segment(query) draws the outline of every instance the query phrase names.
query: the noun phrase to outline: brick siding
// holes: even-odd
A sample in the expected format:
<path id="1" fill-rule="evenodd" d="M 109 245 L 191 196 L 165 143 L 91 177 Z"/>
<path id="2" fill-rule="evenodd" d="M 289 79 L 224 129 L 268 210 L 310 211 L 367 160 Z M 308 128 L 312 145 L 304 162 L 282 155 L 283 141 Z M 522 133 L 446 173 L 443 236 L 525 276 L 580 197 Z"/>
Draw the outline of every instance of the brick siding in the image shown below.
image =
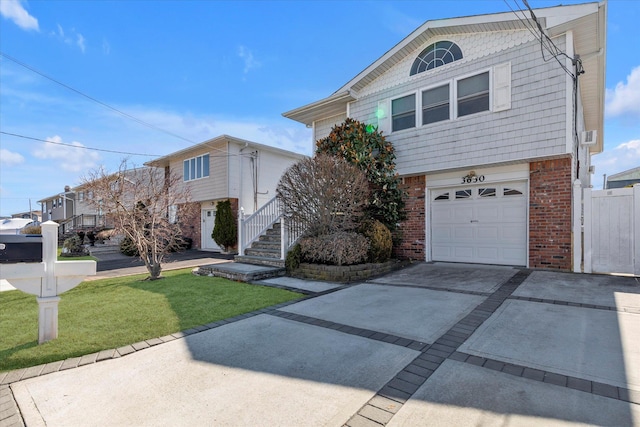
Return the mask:
<path id="1" fill-rule="evenodd" d="M 572 257 L 571 234 L 571 200 L 572 189 L 571 158 L 558 159 L 530 163 L 530 194 L 529 217 L 529 267 L 536 268 L 570 270 Z"/>
<path id="2" fill-rule="evenodd" d="M 394 246 L 393 254 L 397 259 L 425 260 L 425 236 L 426 238 L 425 205 L 426 182 L 424 174 L 423 176 L 410 177 L 404 178 L 403 188 L 407 193 L 405 208 L 407 212 L 407 219 L 400 224 L 399 231 L 394 234 L 394 237 L 402 239 L 400 244 Z"/>

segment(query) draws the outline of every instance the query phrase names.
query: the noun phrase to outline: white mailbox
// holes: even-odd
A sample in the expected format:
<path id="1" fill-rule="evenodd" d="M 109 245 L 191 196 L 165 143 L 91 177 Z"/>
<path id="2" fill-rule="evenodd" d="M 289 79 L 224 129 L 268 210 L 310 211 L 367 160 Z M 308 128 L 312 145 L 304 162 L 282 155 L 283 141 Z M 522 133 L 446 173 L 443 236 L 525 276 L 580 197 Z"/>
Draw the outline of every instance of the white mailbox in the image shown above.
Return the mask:
<path id="1" fill-rule="evenodd" d="M 0 279 L 4 279 L 16 288 L 24 292 L 36 295 L 39 308 L 39 344 L 58 338 L 58 304 L 60 300 L 59 295 L 75 287 L 83 281 L 86 276 L 96 275 L 96 261 L 57 261 L 57 230 L 59 225 L 51 220 L 42 224 L 42 262 L 36 263 L 32 262 L 28 263 L 21 262 L 15 263 L 0 263 Z"/>

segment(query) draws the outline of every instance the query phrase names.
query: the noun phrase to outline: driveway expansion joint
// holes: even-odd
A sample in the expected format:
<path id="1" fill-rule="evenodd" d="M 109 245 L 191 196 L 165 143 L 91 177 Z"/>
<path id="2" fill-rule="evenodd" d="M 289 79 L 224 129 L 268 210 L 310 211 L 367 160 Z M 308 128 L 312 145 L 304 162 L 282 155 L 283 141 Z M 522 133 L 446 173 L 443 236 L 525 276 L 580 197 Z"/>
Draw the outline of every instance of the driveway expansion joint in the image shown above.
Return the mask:
<path id="1" fill-rule="evenodd" d="M 346 422 L 344 426 L 353 427 L 364 425 L 386 425 L 393 416 L 413 395 L 441 365 L 447 359 L 459 360 L 464 357 L 466 363 L 476 364 L 482 366 L 488 363 L 488 359 L 457 352 L 457 348 L 465 342 L 475 331 L 482 324 L 490 317 L 531 273 L 530 269 L 522 269 L 499 286 L 497 290 L 490 294 L 482 294 L 487 298 L 436 340 L 433 344 L 426 346 L 417 357 L 391 379 L 361 408 Z M 398 403 L 393 412 L 382 409 L 388 413 L 388 417 L 382 418 L 378 417 L 370 418 L 371 410 L 368 408 L 381 398 L 394 401 Z M 491 361 L 487 367 L 496 370 L 503 367 L 499 361 Z M 442 291 L 456 291 L 451 289 L 438 289 Z"/>
<path id="2" fill-rule="evenodd" d="M 629 389 L 595 381 L 588 380 L 571 376 L 533 368 L 509 362 L 486 358 L 456 351 L 449 359 L 505 373 L 511 375 L 545 383 L 551 384 L 613 399 L 632 403 L 636 404 L 640 404 L 640 393 L 634 393 Z"/>

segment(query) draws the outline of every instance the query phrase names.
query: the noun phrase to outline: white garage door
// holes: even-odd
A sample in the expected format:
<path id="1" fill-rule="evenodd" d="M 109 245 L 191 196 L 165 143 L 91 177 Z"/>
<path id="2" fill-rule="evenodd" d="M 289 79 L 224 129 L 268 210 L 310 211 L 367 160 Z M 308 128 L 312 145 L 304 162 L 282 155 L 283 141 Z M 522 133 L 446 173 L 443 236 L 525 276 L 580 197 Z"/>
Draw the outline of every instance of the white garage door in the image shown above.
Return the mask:
<path id="1" fill-rule="evenodd" d="M 495 185 L 484 185 L 431 190 L 431 230 L 432 260 L 439 261 L 511 265 L 525 266 L 527 262 L 527 200 L 526 182 L 512 182 Z"/>

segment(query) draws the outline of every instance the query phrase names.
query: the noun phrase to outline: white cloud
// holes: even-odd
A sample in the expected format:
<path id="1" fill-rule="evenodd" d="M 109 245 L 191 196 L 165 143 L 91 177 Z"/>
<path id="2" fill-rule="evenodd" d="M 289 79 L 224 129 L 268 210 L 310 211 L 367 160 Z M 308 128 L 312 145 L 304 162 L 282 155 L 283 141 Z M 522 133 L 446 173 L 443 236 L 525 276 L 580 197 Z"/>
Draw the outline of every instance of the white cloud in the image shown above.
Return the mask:
<path id="1" fill-rule="evenodd" d="M 62 142 L 62 138 L 56 135 L 45 139 L 50 143 L 43 143 L 40 148 L 34 151 L 34 155 L 41 159 L 53 159 L 61 169 L 71 172 L 79 172 L 84 170 L 96 168 L 101 157 L 97 152 L 85 149 L 83 144 L 75 141 L 68 144 Z"/>
<path id="2" fill-rule="evenodd" d="M 240 45 L 238 49 L 238 55 L 244 62 L 244 74 L 247 74 L 251 70 L 255 68 L 259 68 L 262 64 L 254 58 L 253 52 L 244 46 Z"/>
<path id="3" fill-rule="evenodd" d="M 24 162 L 24 158 L 20 153 L 12 152 L 6 149 L 0 149 L 0 163 L 4 166 L 11 166 L 20 164 Z"/>
<path id="4" fill-rule="evenodd" d="M 0 14 L 7 19 L 12 21 L 21 28 L 25 30 L 32 30 L 39 31 L 39 25 L 37 19 L 29 14 L 23 6 L 21 0 L 0 0 Z"/>
<path id="5" fill-rule="evenodd" d="M 82 34 L 78 33 L 76 36 L 76 43 L 82 52 L 84 53 L 86 48 L 85 44 L 85 40 Z"/>
<path id="6" fill-rule="evenodd" d="M 106 39 L 103 39 L 102 46 L 103 54 L 108 55 L 109 55 L 111 51 L 111 47 L 109 43 Z"/>
<path id="7" fill-rule="evenodd" d="M 85 54 L 86 46 L 86 40 L 82 34 L 78 32 L 73 28 L 67 31 L 59 24 L 57 24 L 57 31 L 51 31 L 50 34 L 65 43 L 65 44 L 78 46 L 77 47 Z M 0 0 L 0 2 L 3 1 L 5 0 Z"/>
<path id="8" fill-rule="evenodd" d="M 618 82 L 613 90 L 607 88 L 606 95 L 606 112 L 607 116 L 631 115 L 640 117 L 640 65 L 631 71 L 627 78 L 626 83 L 622 82 Z"/>
<path id="9" fill-rule="evenodd" d="M 609 176 L 640 166 L 640 139 L 634 139 L 620 144 L 611 150 L 606 150 L 592 158 L 592 163 L 596 168 L 595 176 L 593 178 L 593 182 L 594 188 L 602 188 L 603 180 L 599 178 L 605 174 Z"/>

